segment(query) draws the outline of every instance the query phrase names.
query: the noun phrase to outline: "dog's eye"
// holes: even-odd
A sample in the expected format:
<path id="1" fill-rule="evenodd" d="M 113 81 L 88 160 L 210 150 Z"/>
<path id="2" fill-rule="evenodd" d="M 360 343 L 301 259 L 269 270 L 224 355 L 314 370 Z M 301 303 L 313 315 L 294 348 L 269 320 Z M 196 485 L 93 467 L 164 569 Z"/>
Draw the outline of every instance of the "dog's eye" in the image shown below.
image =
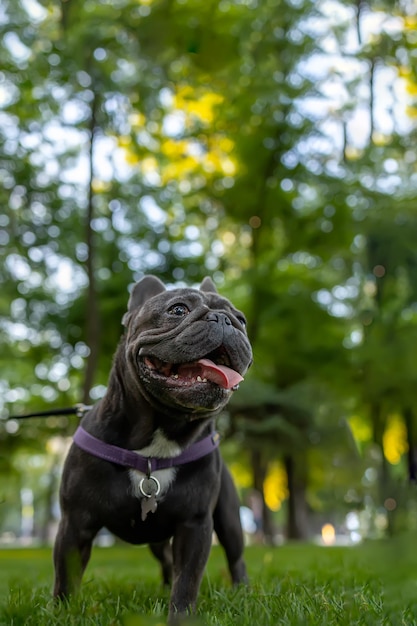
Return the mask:
<path id="1" fill-rule="evenodd" d="M 238 321 L 240 322 L 242 326 L 246 327 L 247 323 L 246 319 L 242 316 L 237 316 Z"/>
<path id="2" fill-rule="evenodd" d="M 188 307 L 185 304 L 179 303 L 172 305 L 168 310 L 169 315 L 182 316 L 188 315 L 190 311 Z"/>

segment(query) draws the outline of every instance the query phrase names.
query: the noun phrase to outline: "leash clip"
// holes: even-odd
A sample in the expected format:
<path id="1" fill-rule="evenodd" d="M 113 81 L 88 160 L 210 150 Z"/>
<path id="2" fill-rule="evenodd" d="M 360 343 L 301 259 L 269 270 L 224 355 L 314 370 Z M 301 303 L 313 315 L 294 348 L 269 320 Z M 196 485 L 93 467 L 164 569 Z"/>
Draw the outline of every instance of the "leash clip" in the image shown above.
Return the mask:
<path id="1" fill-rule="evenodd" d="M 79 403 L 74 406 L 76 416 L 81 419 L 90 409 L 91 411 L 92 406 L 88 406 L 82 403 Z"/>

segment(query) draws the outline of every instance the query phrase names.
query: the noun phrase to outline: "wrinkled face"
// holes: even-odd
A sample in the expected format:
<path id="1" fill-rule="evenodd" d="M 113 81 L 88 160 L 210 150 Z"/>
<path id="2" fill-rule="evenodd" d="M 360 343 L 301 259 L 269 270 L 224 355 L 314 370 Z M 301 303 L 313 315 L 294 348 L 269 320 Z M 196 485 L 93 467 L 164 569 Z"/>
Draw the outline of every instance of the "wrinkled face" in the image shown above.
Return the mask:
<path id="1" fill-rule="evenodd" d="M 195 417 L 202 417 L 221 409 L 228 401 L 252 362 L 252 352 L 246 333 L 244 315 L 234 308 L 229 301 L 215 293 L 201 291 L 193 289 L 176 289 L 155 295 L 146 300 L 138 309 L 131 311 L 126 349 L 126 355 L 129 366 L 135 368 L 142 392 L 152 405 L 166 410 L 178 409 Z"/>

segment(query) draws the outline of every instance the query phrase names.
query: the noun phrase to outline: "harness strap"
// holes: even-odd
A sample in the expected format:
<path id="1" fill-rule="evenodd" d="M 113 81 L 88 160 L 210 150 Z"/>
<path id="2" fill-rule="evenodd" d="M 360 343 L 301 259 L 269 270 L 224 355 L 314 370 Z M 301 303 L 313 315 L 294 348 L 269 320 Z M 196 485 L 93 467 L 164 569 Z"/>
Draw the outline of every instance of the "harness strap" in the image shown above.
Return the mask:
<path id="1" fill-rule="evenodd" d="M 217 431 L 215 431 L 203 439 L 192 444 L 176 457 L 162 458 L 145 457 L 131 450 L 128 450 L 105 442 L 95 437 L 86 431 L 83 427 L 79 426 L 74 435 L 73 440 L 79 448 L 95 456 L 116 464 L 132 468 L 147 474 L 156 470 L 182 465 L 199 459 L 209 454 L 219 446 L 220 442 L 220 437 Z"/>

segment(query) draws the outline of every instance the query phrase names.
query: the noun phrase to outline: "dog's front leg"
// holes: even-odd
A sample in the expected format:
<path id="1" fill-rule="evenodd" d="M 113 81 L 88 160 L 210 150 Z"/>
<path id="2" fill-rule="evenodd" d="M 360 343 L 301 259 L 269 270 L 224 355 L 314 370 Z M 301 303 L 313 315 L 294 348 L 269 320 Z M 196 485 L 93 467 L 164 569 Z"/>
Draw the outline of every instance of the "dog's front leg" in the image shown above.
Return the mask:
<path id="1" fill-rule="evenodd" d="M 246 567 L 243 556 L 244 544 L 243 534 L 239 515 L 240 505 L 238 496 L 231 475 L 223 463 L 221 478 L 221 487 L 217 504 L 214 513 L 214 529 L 218 539 L 225 551 L 228 562 L 230 573 L 234 584 L 244 583 L 248 583 L 248 579 L 246 571 Z"/>
<path id="2" fill-rule="evenodd" d="M 163 584 L 167 586 L 171 584 L 172 576 L 172 571 L 173 561 L 171 544 L 168 539 L 168 541 L 157 543 L 153 543 L 149 544 L 150 549 L 153 555 L 160 561 L 161 567 Z"/>
<path id="3" fill-rule="evenodd" d="M 169 624 L 174 624 L 181 615 L 194 612 L 198 593 L 204 571 L 209 555 L 211 547 L 213 527 L 212 516 L 208 515 L 203 517 L 198 517 L 178 525 L 173 540 L 173 583 L 170 601 L 169 618 Z"/>
<path id="4" fill-rule="evenodd" d="M 74 591 L 79 587 L 83 573 L 90 557 L 92 544 L 94 537 L 96 533 L 89 531 L 80 529 L 79 525 L 70 519 L 70 517 L 64 514 L 60 523 L 54 547 L 55 582 L 53 596 L 58 599 L 65 599 Z"/>

